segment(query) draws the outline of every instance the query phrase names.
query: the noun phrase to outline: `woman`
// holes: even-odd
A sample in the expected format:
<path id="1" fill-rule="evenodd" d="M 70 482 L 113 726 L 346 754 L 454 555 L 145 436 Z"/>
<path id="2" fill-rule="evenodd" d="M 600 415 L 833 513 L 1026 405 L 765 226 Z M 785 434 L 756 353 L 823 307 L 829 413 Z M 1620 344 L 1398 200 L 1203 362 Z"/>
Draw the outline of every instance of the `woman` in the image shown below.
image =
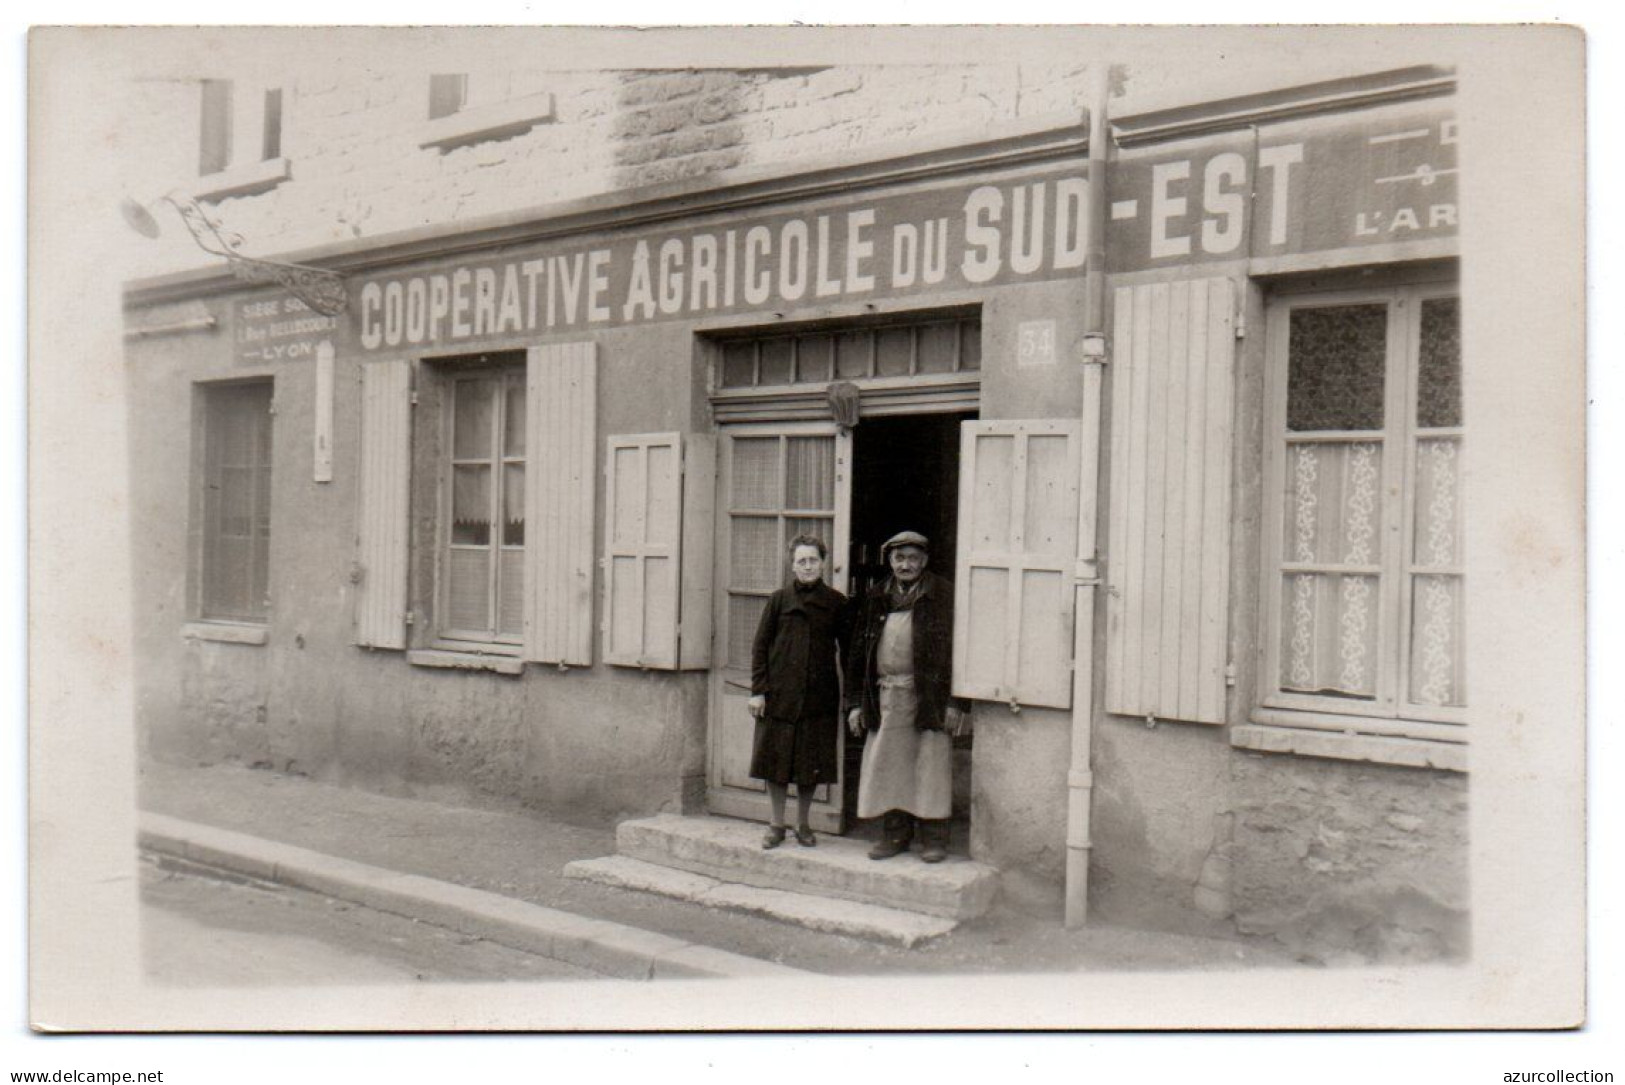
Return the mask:
<path id="1" fill-rule="evenodd" d="M 816 838 L 808 822 L 813 793 L 820 784 L 836 782 L 840 695 L 838 669 L 849 617 L 845 596 L 822 581 L 828 551 L 822 539 L 800 534 L 789 545 L 792 580 L 768 598 L 753 643 L 752 682 L 748 708 L 756 720 L 750 775 L 766 782 L 771 808 L 771 822 L 761 846 L 777 848 L 786 838 L 785 805 L 789 783 L 797 784 L 796 842 L 805 847 L 816 846 Z"/>

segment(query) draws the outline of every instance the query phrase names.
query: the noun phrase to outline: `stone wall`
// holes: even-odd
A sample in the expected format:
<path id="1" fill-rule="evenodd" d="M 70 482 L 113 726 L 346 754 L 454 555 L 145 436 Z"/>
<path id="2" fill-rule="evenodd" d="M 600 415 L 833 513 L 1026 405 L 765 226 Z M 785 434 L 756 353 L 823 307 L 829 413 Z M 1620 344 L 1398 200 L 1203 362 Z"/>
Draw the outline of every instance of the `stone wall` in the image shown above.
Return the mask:
<path id="1" fill-rule="evenodd" d="M 1240 752 L 1232 760 L 1233 838 L 1229 846 L 1231 908 L 1239 931 L 1268 936 L 1307 958 L 1330 964 L 1463 959 L 1469 950 L 1468 796 L 1467 777 L 1452 773 Z"/>

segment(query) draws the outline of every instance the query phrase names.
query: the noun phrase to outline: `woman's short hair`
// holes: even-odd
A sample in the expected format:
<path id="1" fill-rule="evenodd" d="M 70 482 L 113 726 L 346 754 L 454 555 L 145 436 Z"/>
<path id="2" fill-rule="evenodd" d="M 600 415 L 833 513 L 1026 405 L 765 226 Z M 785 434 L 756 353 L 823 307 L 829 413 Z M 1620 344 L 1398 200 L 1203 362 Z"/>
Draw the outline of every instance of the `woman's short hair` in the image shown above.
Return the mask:
<path id="1" fill-rule="evenodd" d="M 806 534 L 800 534 L 791 539 L 787 547 L 787 553 L 793 558 L 795 552 L 799 547 L 808 546 L 815 548 L 821 559 L 827 559 L 828 554 L 826 545 L 821 538 Z"/>

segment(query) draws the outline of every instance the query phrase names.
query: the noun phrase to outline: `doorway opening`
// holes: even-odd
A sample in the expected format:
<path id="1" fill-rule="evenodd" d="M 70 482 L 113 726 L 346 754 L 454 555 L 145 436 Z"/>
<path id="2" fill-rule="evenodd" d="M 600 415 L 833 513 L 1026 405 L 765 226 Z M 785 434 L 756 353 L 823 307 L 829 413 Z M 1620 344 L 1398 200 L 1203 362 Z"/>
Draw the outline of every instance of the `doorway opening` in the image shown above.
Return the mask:
<path id="1" fill-rule="evenodd" d="M 960 412 L 866 418 L 853 430 L 851 518 L 847 567 L 850 571 L 849 591 L 855 599 L 887 578 L 888 570 L 880 555 L 884 541 L 904 530 L 920 532 L 930 541 L 929 570 L 951 583 L 954 579 L 959 508 L 960 423 L 977 418 L 976 413 Z M 953 810 L 950 849 L 959 854 L 967 853 L 970 807 L 971 735 L 953 739 Z M 858 784 L 864 741 L 848 739 L 845 747 L 844 782 L 849 825 L 861 836 L 871 837 L 878 833 L 878 818 L 871 823 L 856 821 Z"/>

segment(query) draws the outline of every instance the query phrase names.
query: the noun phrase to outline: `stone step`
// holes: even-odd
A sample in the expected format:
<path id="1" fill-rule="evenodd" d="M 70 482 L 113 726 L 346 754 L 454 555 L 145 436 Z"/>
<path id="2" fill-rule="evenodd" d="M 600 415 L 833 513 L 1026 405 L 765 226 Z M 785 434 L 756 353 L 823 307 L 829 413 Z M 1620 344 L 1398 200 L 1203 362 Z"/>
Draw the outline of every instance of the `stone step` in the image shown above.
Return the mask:
<path id="1" fill-rule="evenodd" d="M 955 855 L 940 864 L 924 864 L 915 851 L 884 861 L 868 860 L 866 842 L 821 834 L 816 848 L 799 847 L 791 835 L 781 847 L 767 851 L 760 847 L 764 827 L 758 823 L 718 817 L 692 817 L 666 814 L 621 822 L 617 828 L 617 852 L 620 856 L 702 875 L 720 881 L 874 905 L 957 920 L 979 917 L 991 907 L 997 888 L 997 873 L 992 867 Z"/>
<path id="2" fill-rule="evenodd" d="M 565 876 L 616 887 L 651 892 L 716 908 L 759 915 L 816 930 L 890 942 L 906 947 L 948 933 L 958 924 L 954 920 L 852 901 L 723 881 L 703 875 L 620 856 L 570 862 L 564 869 Z"/>

